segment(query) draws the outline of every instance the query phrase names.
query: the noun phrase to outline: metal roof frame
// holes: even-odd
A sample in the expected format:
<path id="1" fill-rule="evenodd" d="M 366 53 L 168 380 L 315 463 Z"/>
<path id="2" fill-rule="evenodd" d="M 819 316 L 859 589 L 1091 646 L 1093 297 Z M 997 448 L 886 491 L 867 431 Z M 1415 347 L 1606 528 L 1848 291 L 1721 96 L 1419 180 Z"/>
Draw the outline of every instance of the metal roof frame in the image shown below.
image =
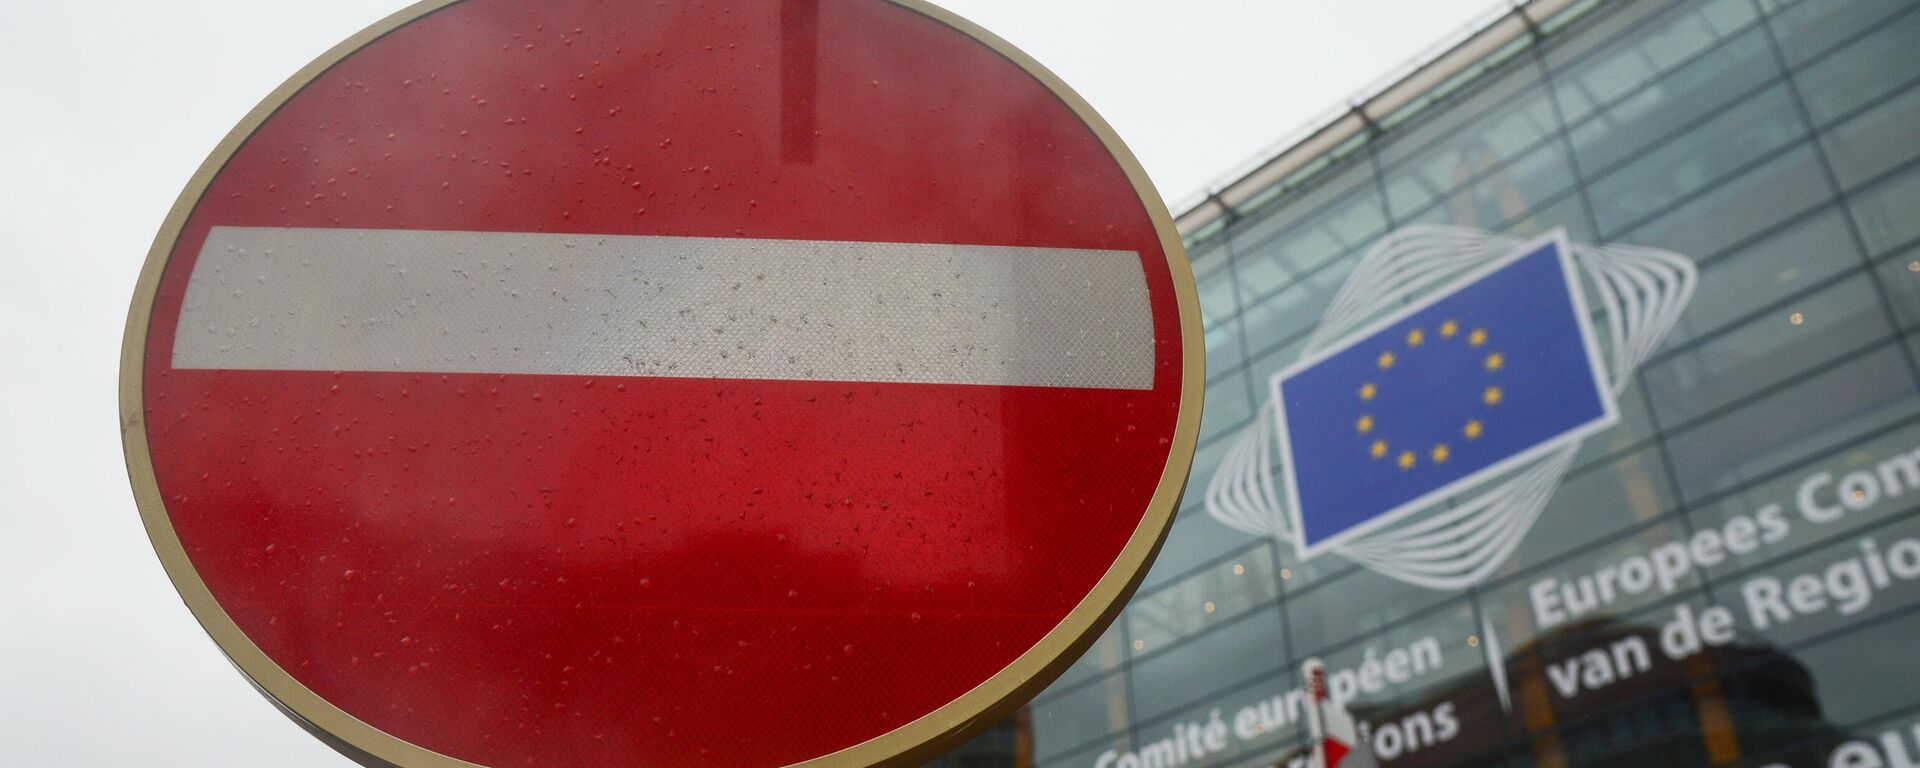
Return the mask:
<path id="1" fill-rule="evenodd" d="M 1291 133 L 1243 167 L 1222 177 L 1222 181 L 1175 204 L 1179 233 L 1190 239 L 1214 223 L 1243 214 L 1242 206 L 1276 184 L 1358 136 L 1377 131 L 1399 111 L 1516 40 L 1537 37 L 1542 26 L 1562 12 L 1584 0 L 1518 0 L 1495 7 L 1458 32 L 1384 76 L 1340 108 L 1333 109 Z"/>

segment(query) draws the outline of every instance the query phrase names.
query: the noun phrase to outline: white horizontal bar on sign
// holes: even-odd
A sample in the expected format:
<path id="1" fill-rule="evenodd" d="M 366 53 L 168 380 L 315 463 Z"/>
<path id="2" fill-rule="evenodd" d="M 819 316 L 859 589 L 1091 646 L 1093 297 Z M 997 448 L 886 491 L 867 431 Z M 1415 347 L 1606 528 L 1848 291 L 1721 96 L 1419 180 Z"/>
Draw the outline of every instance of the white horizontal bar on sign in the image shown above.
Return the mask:
<path id="1" fill-rule="evenodd" d="M 1128 251 L 934 244 L 444 231 L 214 227 L 205 242 L 187 288 L 173 349 L 173 367 L 187 369 L 496 373 L 973 384 L 1146 390 L 1153 385 L 1154 330 L 1140 255 Z"/>

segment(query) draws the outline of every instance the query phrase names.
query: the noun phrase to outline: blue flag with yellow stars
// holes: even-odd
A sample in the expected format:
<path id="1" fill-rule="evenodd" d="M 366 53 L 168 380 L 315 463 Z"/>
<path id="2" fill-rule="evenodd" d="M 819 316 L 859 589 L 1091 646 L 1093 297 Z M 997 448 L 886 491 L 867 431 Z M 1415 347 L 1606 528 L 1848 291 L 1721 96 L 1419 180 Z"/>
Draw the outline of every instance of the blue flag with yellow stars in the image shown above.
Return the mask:
<path id="1" fill-rule="evenodd" d="M 1556 236 L 1528 246 L 1274 376 L 1271 384 L 1279 422 L 1286 487 L 1302 556 L 1309 556 L 1344 539 L 1445 500 L 1448 496 L 1568 441 L 1613 424 L 1617 416 L 1564 236 Z"/>

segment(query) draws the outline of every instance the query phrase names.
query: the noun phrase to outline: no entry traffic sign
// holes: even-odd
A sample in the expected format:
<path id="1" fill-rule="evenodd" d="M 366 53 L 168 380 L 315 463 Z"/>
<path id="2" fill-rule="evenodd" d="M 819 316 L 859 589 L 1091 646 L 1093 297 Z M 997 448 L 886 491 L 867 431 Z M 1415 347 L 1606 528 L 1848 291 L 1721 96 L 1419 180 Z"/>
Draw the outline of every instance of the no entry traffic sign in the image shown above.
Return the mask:
<path id="1" fill-rule="evenodd" d="M 121 413 L 130 473 L 144 521 L 170 576 L 206 630 L 254 683 L 328 743 L 365 762 L 405 765 L 864 765 L 921 758 L 988 722 L 1053 678 L 1110 620 L 1143 573 L 1176 505 L 1195 444 L 1202 376 L 1197 303 L 1172 220 L 1123 146 L 1081 100 L 1010 45 L 917 0 L 793 0 L 745 3 L 473 0 L 423 3 L 358 34 L 291 79 L 234 129 L 188 185 L 156 240 L 134 298 L 123 353 Z"/>

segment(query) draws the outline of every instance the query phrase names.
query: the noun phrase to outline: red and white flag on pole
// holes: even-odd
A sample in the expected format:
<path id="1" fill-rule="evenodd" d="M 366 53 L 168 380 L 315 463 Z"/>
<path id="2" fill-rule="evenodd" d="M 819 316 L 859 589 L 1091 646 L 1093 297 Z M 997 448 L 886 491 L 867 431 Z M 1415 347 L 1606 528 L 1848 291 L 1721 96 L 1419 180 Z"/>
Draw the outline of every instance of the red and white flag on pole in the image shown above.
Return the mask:
<path id="1" fill-rule="evenodd" d="M 1374 758 L 1368 745 L 1360 736 L 1355 722 L 1341 703 L 1329 698 L 1324 666 L 1318 659 L 1308 659 L 1302 666 L 1310 704 L 1307 710 L 1312 748 L 1309 764 L 1310 768 L 1378 768 L 1378 763 Z"/>

